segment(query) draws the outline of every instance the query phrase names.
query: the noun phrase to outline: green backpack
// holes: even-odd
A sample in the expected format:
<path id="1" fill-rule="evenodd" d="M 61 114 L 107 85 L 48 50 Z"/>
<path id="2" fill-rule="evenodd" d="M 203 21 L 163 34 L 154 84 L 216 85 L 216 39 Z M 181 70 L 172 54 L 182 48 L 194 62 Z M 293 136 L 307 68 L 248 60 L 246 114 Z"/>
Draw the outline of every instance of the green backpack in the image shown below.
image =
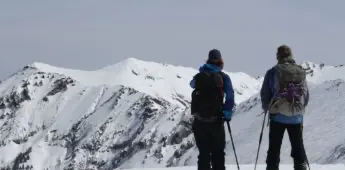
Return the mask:
<path id="1" fill-rule="evenodd" d="M 297 114 L 304 114 L 305 110 L 306 95 L 308 90 L 307 85 L 306 76 L 306 72 L 303 67 L 293 62 L 288 62 L 284 63 L 278 63 L 275 67 L 275 90 L 274 94 L 269 110 L 271 114 L 279 113 L 288 116 L 292 116 Z"/>

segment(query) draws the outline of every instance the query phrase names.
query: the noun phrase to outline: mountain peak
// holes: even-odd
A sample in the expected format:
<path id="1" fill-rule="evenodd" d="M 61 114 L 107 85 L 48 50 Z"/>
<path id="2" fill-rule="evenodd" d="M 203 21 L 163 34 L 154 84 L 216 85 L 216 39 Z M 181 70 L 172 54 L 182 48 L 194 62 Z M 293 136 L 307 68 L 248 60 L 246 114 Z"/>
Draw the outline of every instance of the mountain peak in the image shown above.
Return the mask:
<path id="1" fill-rule="evenodd" d="M 162 63 L 151 61 L 146 61 L 130 57 L 113 64 L 97 70 L 89 71 L 64 68 L 58 67 L 43 63 L 35 62 L 26 67 L 28 67 L 36 69 L 41 72 L 59 74 L 71 78 L 82 85 L 87 86 L 112 86 L 121 85 L 133 88 L 139 91 L 155 96 L 157 95 L 169 98 L 173 96 L 184 94 L 190 94 L 192 89 L 189 85 L 189 83 L 192 78 L 198 71 L 197 69 L 193 68 Z M 261 82 L 257 79 L 243 72 L 229 72 L 223 71 L 231 77 L 234 89 L 237 95 L 236 102 L 241 102 L 245 100 L 250 96 L 258 92 Z M 190 95 L 186 95 L 186 99 L 190 98 Z"/>
<path id="2" fill-rule="evenodd" d="M 76 71 L 82 71 L 84 70 L 71 69 L 67 68 L 59 67 L 44 63 L 38 62 L 33 62 L 33 63 L 27 66 L 28 67 L 34 68 L 43 72 L 52 73 L 64 74 L 68 74 L 69 72 Z"/>
<path id="3" fill-rule="evenodd" d="M 159 63 L 151 61 L 146 61 L 135 58 L 130 57 L 113 64 L 100 69 L 90 71 L 59 67 L 39 62 L 35 62 L 25 67 L 26 68 L 33 68 L 38 70 L 42 72 L 51 73 L 61 74 L 74 79 L 85 85 L 91 86 L 106 85 L 117 85 L 122 82 L 129 82 L 142 76 L 144 76 L 144 79 L 148 79 L 148 77 L 152 77 L 151 79 L 156 76 L 159 79 L 164 79 L 165 75 L 170 73 L 177 74 L 183 77 L 183 73 L 187 75 L 193 74 L 197 71 L 192 68 L 171 65 Z"/>
<path id="4" fill-rule="evenodd" d="M 90 71 L 68 68 L 59 67 L 44 63 L 40 62 L 33 62 L 33 63 L 26 66 L 26 68 L 34 68 L 39 70 L 43 72 L 48 72 L 52 73 L 65 74 L 66 76 L 70 76 L 67 74 L 71 74 L 71 72 L 87 73 L 98 72 L 118 72 L 123 69 L 133 68 L 140 67 L 144 67 L 155 66 L 155 67 L 159 66 L 163 66 L 168 67 L 168 66 L 173 67 L 180 67 L 182 66 L 177 66 L 173 65 L 160 63 L 152 61 L 148 61 L 135 58 L 131 57 L 121 60 L 114 64 L 106 66 L 106 67 L 99 69 Z M 191 69 L 193 68 L 184 67 L 182 68 Z"/>
<path id="5" fill-rule="evenodd" d="M 29 67 L 37 69 L 44 72 L 48 72 L 55 73 L 64 74 L 69 71 L 77 71 L 88 72 L 92 72 L 101 70 L 105 71 L 106 70 L 112 71 L 110 69 L 115 67 L 122 66 L 134 65 L 140 63 L 140 64 L 144 64 L 146 61 L 141 60 L 134 58 L 127 58 L 123 60 L 122 60 L 115 64 L 108 66 L 105 67 L 98 70 L 91 71 L 81 70 L 74 69 L 68 68 L 59 67 L 44 63 L 40 62 L 34 62 L 25 67 Z"/>

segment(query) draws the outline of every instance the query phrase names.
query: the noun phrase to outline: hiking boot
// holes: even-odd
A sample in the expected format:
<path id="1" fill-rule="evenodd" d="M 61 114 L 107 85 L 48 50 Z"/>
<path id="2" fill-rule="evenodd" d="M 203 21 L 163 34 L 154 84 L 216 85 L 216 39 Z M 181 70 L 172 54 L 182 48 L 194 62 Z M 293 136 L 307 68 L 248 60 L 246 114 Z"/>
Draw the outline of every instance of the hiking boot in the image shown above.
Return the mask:
<path id="1" fill-rule="evenodd" d="M 307 170 L 307 166 L 306 163 L 301 163 L 303 164 L 295 164 L 294 166 L 294 170 Z"/>
<path id="2" fill-rule="evenodd" d="M 275 166 L 267 165 L 266 170 L 279 170 L 279 166 Z"/>

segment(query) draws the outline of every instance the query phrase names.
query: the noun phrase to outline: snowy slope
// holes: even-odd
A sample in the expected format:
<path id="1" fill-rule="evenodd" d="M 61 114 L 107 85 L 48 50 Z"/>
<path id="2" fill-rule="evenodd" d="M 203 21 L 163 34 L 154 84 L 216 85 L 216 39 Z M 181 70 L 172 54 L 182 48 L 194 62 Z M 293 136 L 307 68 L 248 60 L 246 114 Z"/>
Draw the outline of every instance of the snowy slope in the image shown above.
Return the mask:
<path id="1" fill-rule="evenodd" d="M 345 121 L 345 117 L 341 116 L 335 117 L 335 115 L 342 115 L 345 93 L 345 85 L 342 83 L 345 78 L 342 72 L 345 71 L 343 67 L 326 66 L 327 70 L 327 74 L 322 72 L 322 69 L 316 64 L 309 62 L 313 67 L 309 69 L 308 81 L 311 89 L 310 103 L 308 107 L 305 125 L 306 140 L 309 158 L 311 163 L 345 163 L 345 154 L 344 149 L 345 139 L 342 132 L 344 128 L 343 121 Z M 232 125 L 237 151 L 239 155 L 240 163 L 245 164 L 249 164 L 254 163 L 263 116 L 258 116 L 261 112 L 260 99 L 257 94 L 252 96 L 249 100 L 242 102 L 237 108 L 233 118 Z M 198 151 L 195 146 L 176 161 L 176 165 L 182 166 L 189 165 L 195 165 Z M 133 157 L 121 167 L 127 168 L 130 167 L 150 167 L 165 166 L 160 164 L 158 165 L 154 162 L 147 162 L 142 165 L 134 164 L 141 158 Z M 289 154 L 290 149 L 286 134 L 282 151 L 282 163 L 292 163 Z M 228 133 L 227 135 L 227 163 L 234 165 L 235 161 Z M 267 147 L 267 129 L 266 127 L 259 162 L 264 163 Z M 326 114 L 331 116 L 327 119 L 335 126 L 333 127 L 328 123 L 324 123 L 324 115 Z M 333 113 L 329 113 L 329 106 L 334 106 Z M 314 78 L 316 74 L 318 78 L 316 82 Z M 302 65 L 307 69 L 306 62 Z M 328 77 L 328 74 L 332 74 L 334 77 Z M 310 74 L 311 70 L 315 74 Z M 331 140 L 325 140 L 326 139 L 333 139 Z"/>
<path id="2" fill-rule="evenodd" d="M 337 80 L 327 81 L 311 88 L 310 103 L 308 107 L 305 120 L 304 131 L 305 143 L 308 156 L 310 162 L 324 164 L 345 163 L 345 138 L 344 134 L 345 124 L 344 125 L 345 117 L 343 113 L 345 109 L 344 105 L 345 91 L 345 80 Z M 261 112 L 260 99 L 258 96 L 253 96 L 252 98 L 238 106 L 231 123 L 232 131 L 237 152 L 240 164 L 252 164 L 255 160 L 259 136 L 263 119 L 263 115 L 259 116 Z M 183 155 L 177 165 L 182 166 L 196 165 L 198 151 L 194 146 L 193 149 Z M 281 163 L 292 163 L 290 156 L 290 147 L 287 134 L 286 133 L 281 152 Z M 265 160 L 268 142 L 268 129 L 266 126 L 264 133 L 259 159 L 259 163 L 264 164 Z M 235 164 L 235 161 L 229 135 L 227 132 L 226 161 L 229 164 Z M 133 163 L 137 158 L 133 158 L 126 166 L 133 167 Z M 158 165 L 152 164 L 150 165 L 146 164 L 142 167 L 155 167 Z"/>
<path id="3" fill-rule="evenodd" d="M 343 123 L 345 120 L 344 110 L 345 87 L 345 81 L 338 79 L 336 80 L 327 81 L 311 88 L 310 102 L 307 111 L 304 124 L 304 133 L 305 143 L 309 161 L 313 163 L 329 164 L 338 163 L 345 163 L 345 138 L 344 134 L 345 124 Z M 238 106 L 237 111 L 232 121 L 233 132 L 236 148 L 240 162 L 243 164 L 249 164 L 254 162 L 258 145 L 258 141 L 263 120 L 263 115 L 259 116 L 262 111 L 261 108 L 260 98 L 257 96 L 253 96 L 252 98 Z M 290 156 L 290 145 L 287 134 L 286 132 L 281 152 L 281 163 L 292 163 Z M 259 159 L 259 163 L 265 163 L 266 153 L 268 145 L 268 127 L 266 127 L 264 133 Z M 228 157 L 227 158 L 227 163 L 235 163 L 230 143 L 228 143 L 227 148 Z M 191 164 L 196 158 L 194 155 Z"/>
<path id="4" fill-rule="evenodd" d="M 189 82 L 193 75 L 197 73 L 196 69 L 153 62 L 140 60 L 133 58 L 128 58 L 113 65 L 94 71 L 85 71 L 60 68 L 41 63 L 33 63 L 31 66 L 44 72 L 57 73 L 68 76 L 86 86 L 92 86 L 109 85 L 107 86 L 123 85 L 134 88 L 140 91 L 153 96 L 158 96 L 170 99 L 172 95 L 183 95 L 186 99 L 190 99 L 191 88 L 189 86 Z M 231 76 L 236 93 L 237 94 L 236 103 L 239 103 L 245 100 L 249 97 L 257 92 L 260 87 L 261 82 L 253 77 L 241 72 L 235 73 L 228 72 L 224 71 Z"/>
<path id="5" fill-rule="evenodd" d="M 320 64 L 316 64 L 312 62 L 308 61 L 301 63 L 301 65 L 307 70 L 308 76 L 308 80 L 312 85 L 317 84 L 319 84 L 325 81 L 330 80 L 341 79 L 345 79 L 345 66 L 341 64 L 342 65 L 335 66 L 325 65 L 324 63 Z"/>
<path id="6" fill-rule="evenodd" d="M 0 168 L 27 169 L 94 169 L 166 167 L 188 165 L 195 165 L 198 152 L 195 147 L 190 125 L 192 121 L 189 108 L 190 92 L 189 81 L 198 70 L 183 67 L 138 60 L 133 58 L 129 58 L 118 63 L 96 71 L 87 71 L 59 68 L 41 63 L 34 63 L 14 74 L 0 84 Z M 312 84 L 310 105 L 308 110 L 305 127 L 307 149 L 311 163 L 344 163 L 344 156 L 345 140 L 342 134 L 344 127 L 342 123 L 345 119 L 342 113 L 345 93 L 343 67 L 322 66 L 310 62 L 304 63 L 304 67 L 309 67 L 309 73 L 308 80 Z M 234 137 L 241 164 L 252 164 L 255 158 L 250 155 L 255 155 L 262 118 L 256 116 L 261 112 L 257 95 L 263 78 L 256 79 L 244 73 L 228 73 L 232 79 L 236 94 L 236 102 L 238 106 L 232 122 Z M 286 139 L 282 151 L 282 163 L 291 162 L 288 156 L 289 149 Z M 267 145 L 267 129 L 266 129 L 260 157 L 260 163 L 264 162 L 265 152 Z M 233 165 L 234 159 L 230 143 L 227 144 L 227 162 Z M 333 106 L 331 111 L 329 106 Z"/>
<path id="7" fill-rule="evenodd" d="M 322 165 L 312 164 L 311 167 L 312 170 L 343 170 L 345 169 L 345 165 L 341 164 L 333 165 Z M 182 167 L 164 168 L 139 168 L 135 169 L 135 168 L 129 170 L 191 170 L 198 169 L 194 166 L 184 166 L 186 167 Z M 254 169 L 254 165 L 240 165 L 241 170 L 250 170 Z M 280 168 L 280 170 L 289 170 L 293 169 L 293 165 L 281 165 Z M 229 165 L 225 167 L 228 169 L 226 170 L 237 170 L 237 166 L 235 165 Z M 264 170 L 266 169 L 265 165 L 258 165 L 257 168 L 257 170 Z"/>
<path id="8" fill-rule="evenodd" d="M 345 67 L 341 66 L 329 66 L 322 64 L 317 64 L 310 62 L 306 62 L 301 65 L 308 70 L 308 80 L 310 88 L 310 99 L 304 123 L 304 131 L 305 143 L 309 160 L 312 163 L 330 164 L 337 163 L 345 163 L 345 138 L 344 134 L 345 124 L 344 106 L 345 102 L 345 72 Z M 239 159 L 242 164 L 249 164 L 254 163 L 258 145 L 258 141 L 263 120 L 260 97 L 256 94 L 246 101 L 238 105 L 237 109 L 231 124 L 233 128 L 234 137 Z M 290 143 L 286 132 L 281 152 L 281 163 L 292 163 L 290 156 Z M 259 163 L 265 163 L 266 154 L 268 142 L 268 128 L 266 125 L 265 129 L 259 159 Z M 228 157 L 226 163 L 235 163 L 230 143 L 228 143 L 227 148 Z M 195 154 L 189 163 L 193 164 L 196 159 Z"/>
<path id="9" fill-rule="evenodd" d="M 59 68 L 40 63 L 34 63 L 26 67 L 21 71 L 13 75 L 0 84 L 0 169 L 11 167 L 15 169 L 30 168 L 36 169 L 85 168 L 94 169 L 115 168 L 129 163 L 128 158 L 138 158 L 132 166 L 140 166 L 147 164 L 162 162 L 162 166 L 173 166 L 178 163 L 174 161 L 192 148 L 193 142 L 190 129 L 189 100 L 191 90 L 188 85 L 191 78 L 198 71 L 193 69 L 144 61 L 131 58 L 116 64 L 96 71 L 87 71 Z M 237 91 L 236 95 L 237 103 L 246 99 L 258 91 L 260 83 L 255 79 L 243 73 L 229 73 L 232 77 L 234 86 Z"/>

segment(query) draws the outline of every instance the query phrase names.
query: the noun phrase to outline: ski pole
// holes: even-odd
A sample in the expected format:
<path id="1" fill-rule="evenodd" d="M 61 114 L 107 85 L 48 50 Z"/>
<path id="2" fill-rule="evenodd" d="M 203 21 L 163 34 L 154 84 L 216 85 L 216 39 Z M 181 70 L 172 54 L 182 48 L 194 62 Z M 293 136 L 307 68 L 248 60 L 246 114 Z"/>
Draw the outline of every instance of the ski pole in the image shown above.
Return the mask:
<path id="1" fill-rule="evenodd" d="M 229 121 L 227 121 L 227 125 L 230 136 L 230 137 L 232 144 L 233 149 L 235 156 L 236 161 L 238 170 L 240 170 L 240 169 L 237 156 L 235 148 L 233 139 L 230 125 Z"/>
<path id="2" fill-rule="evenodd" d="M 257 163 L 260 149 L 261 144 L 262 140 L 263 132 L 264 127 L 267 113 L 267 111 L 265 111 L 264 118 L 261 131 L 260 135 L 258 148 L 257 153 L 255 164 L 254 170 L 256 170 Z"/>
<path id="3" fill-rule="evenodd" d="M 306 153 L 306 150 L 305 153 L 305 157 L 307 165 L 309 170 L 311 170 L 309 162 L 308 157 Z M 304 126 L 302 122 L 302 129 L 301 129 L 303 132 L 303 126 Z"/>
<path id="4" fill-rule="evenodd" d="M 308 169 L 311 170 L 310 165 L 308 159 L 309 158 L 306 158 Z"/>

